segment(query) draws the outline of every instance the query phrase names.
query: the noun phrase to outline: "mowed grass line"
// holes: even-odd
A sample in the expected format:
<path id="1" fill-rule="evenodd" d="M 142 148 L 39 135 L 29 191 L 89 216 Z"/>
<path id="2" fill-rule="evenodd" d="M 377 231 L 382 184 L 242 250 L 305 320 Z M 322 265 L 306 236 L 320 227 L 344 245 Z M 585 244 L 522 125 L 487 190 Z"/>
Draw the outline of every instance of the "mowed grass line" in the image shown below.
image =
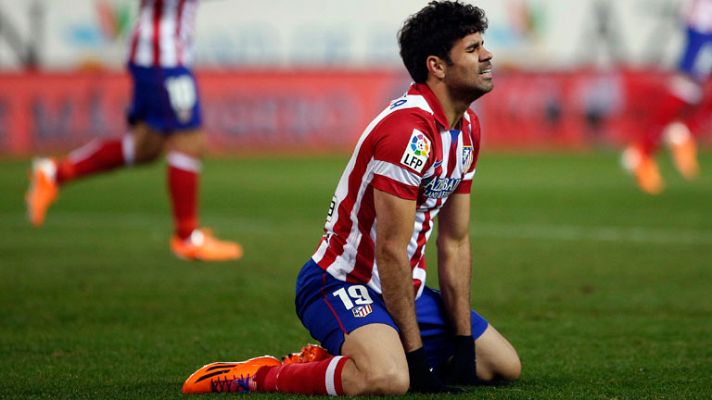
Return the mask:
<path id="1" fill-rule="evenodd" d="M 249 157 L 206 161 L 201 191 L 202 220 L 224 237 L 238 239 L 246 247 L 246 257 L 237 263 L 205 264 L 177 261 L 167 249 L 170 224 L 163 166 L 157 165 L 72 184 L 66 188 L 40 231 L 25 224 L 22 203 L 27 161 L 2 160 L 0 172 L 0 373 L 3 377 L 0 398 L 181 398 L 180 385 L 189 373 L 207 362 L 243 359 L 267 353 L 278 355 L 293 351 L 311 340 L 293 313 L 294 276 L 318 243 L 328 204 L 348 155 L 315 158 Z M 472 238 L 474 259 L 473 303 L 519 350 L 524 366 L 522 379 L 514 384 L 476 388 L 463 396 L 490 399 L 705 399 L 712 393 L 712 300 L 708 293 L 712 277 L 712 154 L 702 154 L 702 178 L 689 184 L 680 180 L 665 160 L 662 166 L 669 188 L 656 198 L 641 195 L 618 169 L 616 154 L 482 154 L 473 192 Z M 434 249 L 431 245 L 429 282 L 436 285 Z M 258 399 L 300 397 L 259 394 Z"/>

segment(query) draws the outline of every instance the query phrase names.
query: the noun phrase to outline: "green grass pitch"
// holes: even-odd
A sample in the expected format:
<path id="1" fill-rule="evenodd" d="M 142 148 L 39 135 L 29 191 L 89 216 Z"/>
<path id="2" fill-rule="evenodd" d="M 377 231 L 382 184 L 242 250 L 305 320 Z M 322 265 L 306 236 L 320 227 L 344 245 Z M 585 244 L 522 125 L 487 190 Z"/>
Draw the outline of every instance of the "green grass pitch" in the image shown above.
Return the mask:
<path id="1" fill-rule="evenodd" d="M 37 230 L 25 223 L 23 201 L 28 160 L 0 160 L 0 398 L 43 399 L 181 398 L 180 385 L 193 370 L 210 361 L 234 361 L 268 353 L 278 355 L 294 351 L 311 340 L 294 314 L 293 293 L 295 274 L 317 245 L 329 202 L 348 155 L 324 157 L 245 157 L 207 160 L 201 190 L 202 221 L 223 237 L 240 240 L 247 254 L 239 263 L 207 264 L 184 262 L 173 257 L 168 248 L 170 219 L 162 164 L 90 179 L 67 186 L 49 214 L 45 228 Z M 666 159 L 660 158 L 668 189 L 659 197 L 643 196 L 620 170 L 614 153 L 550 154 L 482 154 L 473 191 L 472 241 L 474 258 L 473 303 L 518 349 L 524 366 L 521 381 L 508 385 L 476 388 L 464 395 L 441 398 L 522 399 L 705 399 L 712 397 L 712 152 L 701 155 L 702 175 L 695 183 L 682 182 Z M 429 249 L 430 284 L 435 285 L 434 244 Z M 291 396 L 256 394 L 255 399 L 287 398 Z"/>

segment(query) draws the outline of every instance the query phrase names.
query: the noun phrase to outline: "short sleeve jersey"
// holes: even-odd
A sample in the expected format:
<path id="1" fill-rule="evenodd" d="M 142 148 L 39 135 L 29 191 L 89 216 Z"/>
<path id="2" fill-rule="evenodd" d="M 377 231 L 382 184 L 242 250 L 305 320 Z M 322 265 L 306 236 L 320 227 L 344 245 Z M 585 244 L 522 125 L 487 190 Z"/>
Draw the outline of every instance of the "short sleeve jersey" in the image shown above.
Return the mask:
<path id="1" fill-rule="evenodd" d="M 689 27 L 697 32 L 704 34 L 712 34 L 712 0 L 691 0 L 687 5 L 685 12 L 685 16 L 686 22 Z"/>
<path id="2" fill-rule="evenodd" d="M 388 107 L 372 121 L 362 134 L 339 182 L 331 203 L 321 242 L 312 258 L 319 266 L 337 279 L 348 282 L 365 284 L 381 294 L 381 286 L 375 258 L 376 226 L 377 221 L 374 204 L 374 189 L 416 202 L 416 213 L 412 236 L 407 248 L 416 296 L 420 297 L 426 280 L 425 249 L 433 228 L 433 222 L 441 208 L 452 194 L 469 194 L 479 153 L 480 125 L 476 115 L 470 109 L 464 114 L 458 129 L 448 129 L 447 119 L 437 99 L 426 84 L 413 84 L 404 96 L 392 101 Z"/>
<path id="3" fill-rule="evenodd" d="M 129 64 L 145 67 L 155 67 L 168 68 L 181 66 L 190 67 L 193 61 L 193 37 L 196 11 L 199 0 L 141 0 L 138 18 L 132 33 L 128 57 Z"/>

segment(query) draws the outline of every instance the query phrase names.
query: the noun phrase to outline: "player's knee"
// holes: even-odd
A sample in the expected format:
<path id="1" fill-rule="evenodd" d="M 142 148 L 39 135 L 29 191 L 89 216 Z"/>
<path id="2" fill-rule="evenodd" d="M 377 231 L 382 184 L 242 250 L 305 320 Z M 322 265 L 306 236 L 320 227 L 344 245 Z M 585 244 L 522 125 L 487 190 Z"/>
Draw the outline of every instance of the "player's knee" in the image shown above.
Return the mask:
<path id="1" fill-rule="evenodd" d="M 384 368 L 379 371 L 368 372 L 366 386 L 371 394 L 382 395 L 402 395 L 407 392 L 410 385 L 408 371 L 399 369 L 394 366 L 390 367 Z"/>
<path id="2" fill-rule="evenodd" d="M 350 396 L 371 395 L 401 395 L 406 393 L 410 385 L 407 365 L 399 366 L 398 363 L 381 360 L 378 363 L 368 362 L 362 359 L 358 367 L 355 363 L 346 364 L 342 375 L 343 385 L 346 394 Z"/>
<path id="3" fill-rule="evenodd" d="M 161 149 L 152 149 L 150 150 L 137 151 L 135 157 L 135 164 L 141 164 L 151 162 L 157 159 L 161 153 Z"/>
<path id="4" fill-rule="evenodd" d="M 508 381 L 513 381 L 518 379 L 521 374 L 521 362 L 516 352 L 514 352 L 506 356 L 500 357 L 495 361 L 483 368 L 478 368 L 478 378 L 483 381 L 487 382 L 503 380 Z"/>
<path id="5" fill-rule="evenodd" d="M 141 164 L 150 162 L 155 160 L 162 154 L 163 150 L 163 146 L 162 141 L 158 140 L 146 140 L 146 139 L 137 142 L 135 146 L 134 155 L 134 162 L 137 164 Z"/>
<path id="6" fill-rule="evenodd" d="M 499 377 L 504 380 L 511 381 L 517 380 L 521 374 L 521 361 L 516 353 L 503 362 L 498 373 Z"/>
<path id="7" fill-rule="evenodd" d="M 125 136 L 125 141 L 124 146 L 129 146 L 133 147 L 133 151 L 132 158 L 134 163 L 139 164 L 150 162 L 158 158 L 163 152 L 166 137 L 146 124 L 147 123 L 140 123 L 132 128 L 132 134 Z"/>

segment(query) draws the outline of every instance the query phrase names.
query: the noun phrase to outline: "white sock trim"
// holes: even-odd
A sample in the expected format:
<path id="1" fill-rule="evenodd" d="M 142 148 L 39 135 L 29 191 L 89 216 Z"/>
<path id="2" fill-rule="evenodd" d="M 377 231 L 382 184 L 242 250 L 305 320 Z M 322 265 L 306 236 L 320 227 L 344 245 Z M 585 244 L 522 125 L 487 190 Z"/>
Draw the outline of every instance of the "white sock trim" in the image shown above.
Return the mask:
<path id="1" fill-rule="evenodd" d="M 84 160 L 97 151 L 101 145 L 101 141 L 98 139 L 94 139 L 81 147 L 74 150 L 69 153 L 67 157 L 71 162 L 75 164 Z"/>
<path id="2" fill-rule="evenodd" d="M 176 168 L 187 171 L 198 173 L 200 172 L 202 167 L 202 163 L 199 159 L 183 153 L 175 151 L 170 151 L 167 155 L 167 160 L 169 165 Z"/>
<path id="3" fill-rule="evenodd" d="M 690 139 L 691 133 L 688 127 L 683 123 L 678 121 L 670 124 L 665 128 L 664 135 L 664 139 L 667 145 L 672 146 L 676 145 L 680 145 L 684 143 Z"/>
<path id="4" fill-rule="evenodd" d="M 122 138 L 122 152 L 124 160 L 124 165 L 130 166 L 134 164 L 135 160 L 135 140 L 134 136 L 131 132 L 127 132 Z"/>
<path id="5" fill-rule="evenodd" d="M 629 173 L 633 173 L 634 171 L 641 162 L 642 156 L 639 150 L 633 146 L 629 146 L 623 151 L 621 158 L 621 164 L 624 170 Z"/>
<path id="6" fill-rule="evenodd" d="M 56 163 L 52 159 L 46 158 L 36 158 L 33 160 L 32 167 L 33 171 L 40 171 L 49 179 L 54 182 L 56 182 L 56 178 L 57 168 Z"/>
<path id="7" fill-rule="evenodd" d="M 670 89 L 675 96 L 692 105 L 696 104 L 702 100 L 703 92 L 701 86 L 688 78 L 679 76 L 675 76 L 670 83 Z"/>
<path id="8" fill-rule="evenodd" d="M 344 356 L 335 356 L 330 362 L 327 368 L 325 376 L 325 383 L 326 389 L 328 394 L 332 396 L 337 396 L 338 394 L 336 391 L 336 385 L 334 381 L 336 369 L 339 362 Z"/>

